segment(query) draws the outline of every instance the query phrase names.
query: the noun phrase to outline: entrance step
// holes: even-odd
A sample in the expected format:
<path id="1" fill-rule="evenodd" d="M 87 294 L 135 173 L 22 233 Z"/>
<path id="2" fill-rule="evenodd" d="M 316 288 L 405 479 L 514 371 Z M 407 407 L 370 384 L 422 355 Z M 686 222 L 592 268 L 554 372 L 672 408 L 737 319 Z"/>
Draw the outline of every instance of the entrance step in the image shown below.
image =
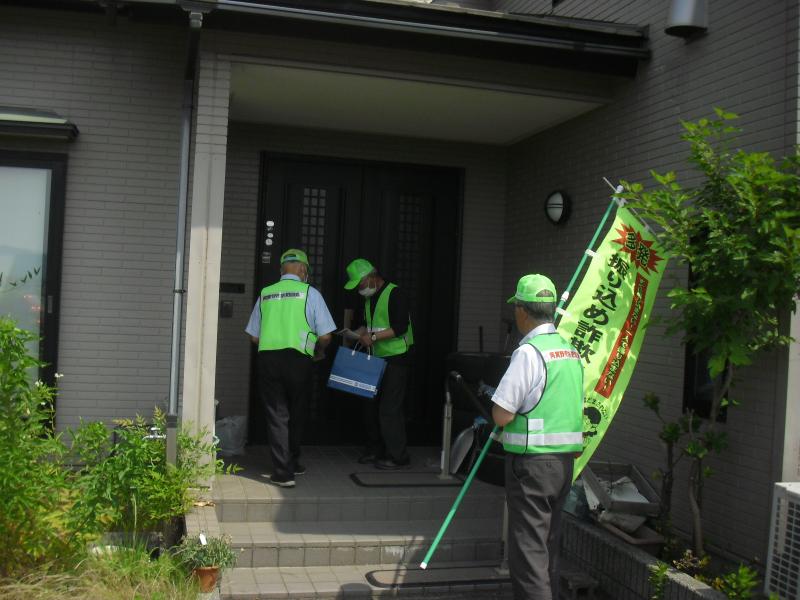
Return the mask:
<path id="1" fill-rule="evenodd" d="M 319 521 L 219 523 L 220 532 L 230 534 L 234 548 L 240 549 L 237 567 L 286 567 L 384 564 L 417 566 L 428 550 L 441 524 L 441 520 L 383 521 Z M 436 561 L 457 561 L 492 560 L 499 563 L 501 557 L 501 523 L 496 519 L 473 519 L 454 520 L 448 530 L 446 538 L 438 547 L 435 555 Z"/>
<path id="2" fill-rule="evenodd" d="M 468 599 L 503 600 L 511 598 L 509 581 L 498 574 L 495 567 L 501 563 L 504 489 L 475 480 L 425 572 L 418 567 L 459 492 L 460 481 L 447 488 L 438 477 L 438 448 L 410 448 L 411 468 L 401 472 L 381 473 L 369 465 L 357 464 L 358 448 L 304 447 L 302 457 L 308 473 L 296 477 L 296 487 L 288 489 L 274 487 L 263 475 L 271 469 L 265 452 L 254 451 L 236 462 L 244 469 L 235 475 L 217 475 L 210 496 L 186 517 L 187 536 L 230 534 L 233 546 L 240 551 L 237 566 L 224 575 L 221 590 L 224 599 L 265 598 L 326 599 L 403 597 L 413 599 L 464 600 Z"/>
<path id="3" fill-rule="evenodd" d="M 471 598 L 487 600 L 508 600 L 512 597 L 509 580 L 496 572 L 493 564 L 476 562 L 472 563 L 437 563 L 437 568 L 425 571 L 398 569 L 396 565 L 332 566 L 256 568 L 236 568 L 224 574 L 221 586 L 221 598 L 231 600 L 271 598 L 336 600 L 354 598 L 371 599 L 401 597 L 410 600 L 452 599 Z"/>

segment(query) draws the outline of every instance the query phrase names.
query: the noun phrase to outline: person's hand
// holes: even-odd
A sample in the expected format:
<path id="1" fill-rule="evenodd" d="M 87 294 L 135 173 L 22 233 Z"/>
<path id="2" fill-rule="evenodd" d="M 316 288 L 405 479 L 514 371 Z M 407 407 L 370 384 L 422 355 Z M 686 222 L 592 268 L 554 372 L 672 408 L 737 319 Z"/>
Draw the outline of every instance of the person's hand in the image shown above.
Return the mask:
<path id="1" fill-rule="evenodd" d="M 324 360 L 326 356 L 325 349 L 318 344 L 315 347 L 314 356 L 313 354 L 312 361 L 317 362 Z"/>
<path id="2" fill-rule="evenodd" d="M 374 344 L 371 338 L 371 334 L 369 332 L 365 332 L 360 335 L 359 339 L 359 343 L 365 347 L 370 347 Z"/>

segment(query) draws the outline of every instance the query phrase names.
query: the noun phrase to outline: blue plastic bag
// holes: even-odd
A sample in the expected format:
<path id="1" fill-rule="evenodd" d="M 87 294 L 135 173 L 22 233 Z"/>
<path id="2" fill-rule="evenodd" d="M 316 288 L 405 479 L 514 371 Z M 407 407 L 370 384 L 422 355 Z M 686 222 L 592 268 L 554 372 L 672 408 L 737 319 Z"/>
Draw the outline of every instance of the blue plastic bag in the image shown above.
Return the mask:
<path id="1" fill-rule="evenodd" d="M 374 398 L 378 392 L 380 383 L 386 366 L 384 359 L 362 352 L 340 346 L 337 351 L 327 383 L 328 387 L 368 398 Z"/>

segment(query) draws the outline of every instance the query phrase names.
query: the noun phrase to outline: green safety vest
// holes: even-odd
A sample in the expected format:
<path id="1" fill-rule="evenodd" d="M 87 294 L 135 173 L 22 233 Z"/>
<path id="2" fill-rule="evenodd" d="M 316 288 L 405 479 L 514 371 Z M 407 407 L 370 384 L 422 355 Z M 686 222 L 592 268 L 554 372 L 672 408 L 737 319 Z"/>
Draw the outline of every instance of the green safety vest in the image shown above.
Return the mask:
<path id="1" fill-rule="evenodd" d="M 558 334 L 539 334 L 527 342 L 537 350 L 544 360 L 546 371 L 545 385 L 540 401 L 532 410 L 525 414 L 516 414 L 513 420 L 503 428 L 502 439 L 504 449 L 508 452 L 520 454 L 573 453 L 583 451 L 583 369 L 579 353 Z"/>
<path id="2" fill-rule="evenodd" d="M 278 282 L 262 289 L 260 299 L 261 323 L 258 350 L 262 351 L 269 350 L 294 349 L 308 356 L 313 356 L 317 338 L 307 320 L 306 312 L 309 284 L 292 279 L 283 279 Z"/>
<path id="3" fill-rule="evenodd" d="M 373 317 L 371 309 L 371 298 L 365 302 L 365 320 L 369 332 L 379 332 L 390 328 L 389 311 L 389 297 L 393 289 L 397 288 L 395 284 L 387 283 L 377 300 Z M 374 354 L 379 357 L 386 357 L 399 355 L 407 352 L 414 342 L 411 322 L 409 317 L 408 327 L 404 335 L 377 341 L 373 345 Z"/>

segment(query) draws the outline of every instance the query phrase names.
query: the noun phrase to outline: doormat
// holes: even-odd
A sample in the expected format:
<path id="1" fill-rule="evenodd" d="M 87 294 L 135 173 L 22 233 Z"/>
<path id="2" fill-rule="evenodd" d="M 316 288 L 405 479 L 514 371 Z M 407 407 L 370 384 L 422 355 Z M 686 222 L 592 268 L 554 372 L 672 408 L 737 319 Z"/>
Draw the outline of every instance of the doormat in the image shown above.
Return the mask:
<path id="1" fill-rule="evenodd" d="M 500 584 L 510 581 L 508 574 L 499 574 L 497 565 L 488 565 L 486 566 L 474 566 L 430 568 L 426 569 L 401 567 L 395 570 L 379 570 L 368 572 L 365 577 L 371 585 L 381 588 L 407 588 L 440 585 L 495 583 Z"/>
<path id="2" fill-rule="evenodd" d="M 441 479 L 438 472 L 391 471 L 375 471 L 350 473 L 350 478 L 358 485 L 362 487 L 459 487 L 464 483 L 460 478 L 446 479 Z"/>

